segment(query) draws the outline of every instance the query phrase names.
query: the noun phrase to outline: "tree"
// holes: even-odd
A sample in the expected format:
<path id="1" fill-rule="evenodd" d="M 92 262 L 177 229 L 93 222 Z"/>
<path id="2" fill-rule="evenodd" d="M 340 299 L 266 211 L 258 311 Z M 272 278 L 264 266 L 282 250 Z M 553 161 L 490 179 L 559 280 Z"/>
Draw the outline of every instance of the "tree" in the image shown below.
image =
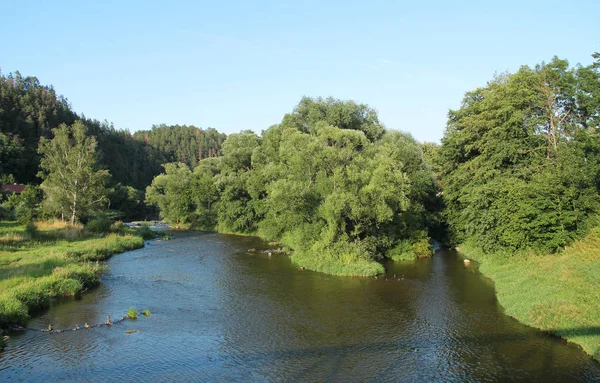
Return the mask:
<path id="1" fill-rule="evenodd" d="M 158 206 L 160 208 L 161 216 L 168 222 L 174 223 L 178 226 L 183 225 L 188 225 L 194 222 L 195 206 L 192 196 L 191 183 L 192 173 L 185 163 L 168 163 L 163 165 L 165 172 L 155 177 L 151 185 L 146 188 L 146 203 Z"/>
<path id="2" fill-rule="evenodd" d="M 352 275 L 372 275 L 383 271 L 383 266 L 374 261 L 387 257 L 397 259 L 431 254 L 427 224 L 439 222 L 431 206 L 437 209 L 438 191 L 430 168 L 424 160 L 421 146 L 409 135 L 393 131 L 386 132 L 375 111 L 367 106 L 348 101 L 304 98 L 292 113 L 285 116 L 281 124 L 270 127 L 260 137 L 250 131 L 230 135 L 222 145 L 223 156 L 217 159 L 203 159 L 193 173 L 183 164 L 169 164 L 165 166 L 166 173 L 156 177 L 147 192 L 148 201 L 158 204 L 164 217 L 172 221 L 179 220 L 205 228 L 217 227 L 221 231 L 257 234 L 266 239 L 280 241 L 294 249 L 293 259 L 305 267 L 330 273 Z"/>
<path id="3" fill-rule="evenodd" d="M 575 70 L 568 67 L 568 62 L 555 57 L 548 64 L 542 63 L 534 68 L 522 67 L 517 73 L 498 76 L 486 86 L 466 94 L 460 109 L 449 112 L 447 129 L 439 151 L 438 162 L 444 188 L 445 214 L 451 230 L 452 242 L 456 244 L 466 241 L 474 241 L 485 251 L 531 249 L 541 251 L 554 251 L 586 233 L 600 207 L 600 199 L 598 195 L 600 154 L 600 138 L 597 133 L 600 104 L 598 71 L 592 66 Z"/>
<path id="4" fill-rule="evenodd" d="M 22 159 L 24 151 L 21 141 L 18 137 L 8 134 L 7 136 L 0 131 L 0 181 L 5 184 L 4 180 L 10 179 L 12 174 L 22 166 Z"/>
<path id="5" fill-rule="evenodd" d="M 109 171 L 98 169 L 98 160 L 96 150 L 97 143 L 95 137 L 86 135 L 87 129 L 84 123 L 79 120 L 70 126 L 63 124 L 58 128 L 53 129 L 54 138 L 50 140 L 42 137 L 38 150 L 41 157 L 39 177 L 43 178 L 42 188 L 44 192 L 44 206 L 47 211 L 62 218 L 68 216 L 72 225 L 82 217 L 86 217 L 93 211 L 107 201 L 108 190 L 104 187 L 109 177 Z"/>

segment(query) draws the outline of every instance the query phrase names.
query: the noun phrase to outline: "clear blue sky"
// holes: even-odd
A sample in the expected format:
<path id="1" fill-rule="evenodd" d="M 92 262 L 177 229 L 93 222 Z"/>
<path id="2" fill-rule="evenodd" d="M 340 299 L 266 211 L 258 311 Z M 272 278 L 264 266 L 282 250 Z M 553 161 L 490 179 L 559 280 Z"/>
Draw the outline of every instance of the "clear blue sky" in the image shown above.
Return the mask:
<path id="1" fill-rule="evenodd" d="M 212 127 L 229 134 L 246 128 L 258 132 L 276 123 L 297 104 L 302 96 L 330 96 L 367 103 L 379 111 L 380 118 L 389 128 L 411 132 L 420 141 L 438 141 L 443 134 L 448 109 L 458 107 L 465 92 L 486 84 L 496 72 L 515 71 L 522 64 L 534 65 L 555 55 L 587 65 L 592 62 L 591 53 L 600 51 L 600 1 L 414 1 L 258 1 L 54 1 L 0 0 L 0 68 L 4 74 L 18 70 L 24 75 L 36 75 L 43 84 L 50 84 L 69 99 L 75 111 L 92 118 L 114 122 L 116 127 L 133 131 L 150 128 L 152 124 L 191 124 L 201 127 Z"/>

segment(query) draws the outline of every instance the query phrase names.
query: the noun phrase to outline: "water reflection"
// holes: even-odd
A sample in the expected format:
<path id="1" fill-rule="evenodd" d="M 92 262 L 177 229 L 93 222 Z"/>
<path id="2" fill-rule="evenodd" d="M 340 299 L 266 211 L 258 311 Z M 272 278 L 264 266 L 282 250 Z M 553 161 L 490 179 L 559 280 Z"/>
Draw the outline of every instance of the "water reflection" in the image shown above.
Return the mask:
<path id="1" fill-rule="evenodd" d="M 30 324 L 39 328 L 51 323 L 57 327 L 69 327 L 75 324 L 103 322 L 106 313 L 118 317 L 131 307 L 152 310 L 152 316 L 114 326 L 61 334 L 28 333 L 12 337 L 7 348 L 0 356 L 0 380 L 67 380 L 102 381 L 139 379 L 158 381 L 459 381 L 589 381 L 600 377 L 600 366 L 575 346 L 526 327 L 501 313 L 491 284 L 472 268 L 466 268 L 452 252 L 438 252 L 433 258 L 411 263 L 386 265 L 388 274 L 377 279 L 335 277 L 297 269 L 285 256 L 248 255 L 247 248 L 263 249 L 265 244 L 253 238 L 190 232 L 168 242 L 152 242 L 147 248 L 113 257 L 101 287 L 75 301 L 56 306 Z M 126 329 L 137 329 L 141 333 L 125 334 Z M 573 329 L 593 333 L 595 329 Z"/>

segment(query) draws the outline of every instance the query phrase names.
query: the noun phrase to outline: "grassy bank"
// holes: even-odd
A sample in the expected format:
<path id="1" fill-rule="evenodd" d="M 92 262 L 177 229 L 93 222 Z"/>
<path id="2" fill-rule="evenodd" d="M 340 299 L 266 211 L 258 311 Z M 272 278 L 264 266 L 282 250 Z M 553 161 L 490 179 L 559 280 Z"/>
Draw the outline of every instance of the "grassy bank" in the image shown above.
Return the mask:
<path id="1" fill-rule="evenodd" d="M 363 259 L 357 259 L 353 256 L 349 257 L 344 257 L 344 255 L 333 255 L 325 253 L 318 256 L 301 252 L 294 252 L 291 257 L 292 261 L 299 266 L 313 271 L 322 272 L 328 274 L 342 276 L 362 276 L 360 277 L 374 276 L 385 272 L 384 268 L 380 263 Z"/>
<path id="2" fill-rule="evenodd" d="M 145 241 L 133 230 L 126 234 L 92 235 L 80 226 L 72 226 L 57 222 L 49 223 L 39 223 L 34 227 L 26 227 L 13 222 L 0 222 L 0 327 L 6 327 L 15 324 L 24 324 L 32 311 L 47 307 L 53 298 L 75 295 L 98 282 L 104 267 L 95 261 L 106 259 L 114 254 L 142 247 Z"/>
<path id="3" fill-rule="evenodd" d="M 554 255 L 518 254 L 484 254 L 475 246 L 467 244 L 461 246 L 460 251 L 465 256 L 480 262 L 480 271 L 494 281 L 499 301 L 507 314 L 530 326 L 553 333 L 579 345 L 588 353 L 600 362 L 600 228 L 596 228 L 585 237 L 565 249 L 562 253 Z"/>

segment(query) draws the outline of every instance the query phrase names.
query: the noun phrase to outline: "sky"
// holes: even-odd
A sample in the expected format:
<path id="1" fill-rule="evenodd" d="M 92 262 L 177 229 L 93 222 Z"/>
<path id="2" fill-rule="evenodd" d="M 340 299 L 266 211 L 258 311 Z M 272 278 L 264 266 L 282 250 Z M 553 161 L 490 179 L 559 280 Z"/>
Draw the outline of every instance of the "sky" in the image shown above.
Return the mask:
<path id="1" fill-rule="evenodd" d="M 439 141 L 443 135 L 448 110 L 459 108 L 464 93 L 486 84 L 497 73 L 516 71 L 522 65 L 534 66 L 555 56 L 586 65 L 592 62 L 591 54 L 600 51 L 600 0 L 552 1 L 396 1 L 392 0 L 298 1 L 151 1 L 56 1 L 0 0 L 0 68 L 3 74 L 18 71 L 24 76 L 36 76 L 42 84 L 53 85 L 57 92 L 67 97 L 75 111 L 88 117 L 113 122 L 116 128 L 133 131 L 150 128 L 155 124 L 184 124 L 216 129 L 229 134 L 249 129 L 258 133 L 277 123 L 296 106 L 302 97 L 333 97 L 367 104 L 378 111 L 380 119 L 388 128 L 408 132 L 420 141 Z"/>

